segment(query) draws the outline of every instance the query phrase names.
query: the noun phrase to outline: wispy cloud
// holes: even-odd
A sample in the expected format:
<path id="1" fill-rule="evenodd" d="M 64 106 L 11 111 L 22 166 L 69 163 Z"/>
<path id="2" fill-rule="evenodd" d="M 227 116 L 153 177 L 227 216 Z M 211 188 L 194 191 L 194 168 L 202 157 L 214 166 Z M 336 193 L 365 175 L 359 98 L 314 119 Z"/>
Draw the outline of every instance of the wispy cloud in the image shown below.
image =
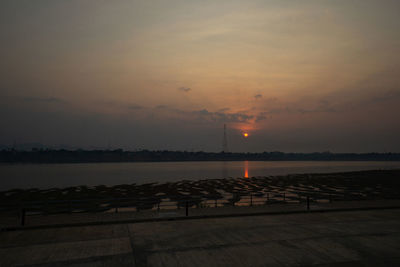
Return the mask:
<path id="1" fill-rule="evenodd" d="M 215 112 L 211 112 L 206 109 L 201 109 L 203 110 L 192 111 L 191 114 L 197 116 L 202 119 L 215 122 L 225 122 L 246 123 L 253 119 L 254 117 L 253 115 L 249 115 L 244 113 L 233 113 L 219 112 L 221 111 Z"/>
<path id="2" fill-rule="evenodd" d="M 25 97 L 20 97 L 21 100 L 26 102 L 39 103 L 58 103 L 63 104 L 67 102 L 63 99 L 54 97 L 37 97 L 27 96 Z"/>
<path id="3" fill-rule="evenodd" d="M 396 100 L 400 99 L 400 90 L 389 90 L 387 91 L 382 93 L 378 95 L 372 96 L 370 100 L 372 102 L 380 103 L 383 102 L 392 100 Z"/>
<path id="4" fill-rule="evenodd" d="M 159 105 L 155 106 L 155 109 L 168 109 L 168 106 L 164 105 Z"/>
<path id="5" fill-rule="evenodd" d="M 263 112 L 259 113 L 256 117 L 255 122 L 259 122 L 267 119 L 267 115 L 266 117 L 267 113 L 266 112 Z"/>
<path id="6" fill-rule="evenodd" d="M 254 95 L 255 100 L 256 99 L 258 99 L 262 98 L 262 94 L 258 94 Z"/>
<path id="7" fill-rule="evenodd" d="M 222 108 L 217 111 L 221 112 L 225 112 L 230 110 L 230 108 Z"/>
<path id="8" fill-rule="evenodd" d="M 138 110 L 145 109 L 146 107 L 133 103 L 126 102 L 122 101 L 98 101 L 100 102 L 96 102 L 96 104 L 100 104 L 102 106 L 116 110 Z"/>
<path id="9" fill-rule="evenodd" d="M 135 110 L 143 109 L 145 107 L 135 104 L 131 104 L 127 106 L 128 109 Z"/>
<path id="10" fill-rule="evenodd" d="M 225 112 L 229 110 L 228 108 L 220 109 L 216 112 L 210 111 L 206 109 L 194 110 L 184 110 L 176 108 L 163 105 L 159 105 L 154 108 L 154 110 L 158 110 L 161 116 L 168 116 L 168 114 L 176 115 L 182 118 L 192 120 L 190 121 L 217 122 L 224 122 L 229 123 L 227 122 L 242 123 L 248 123 L 256 117 L 254 115 L 250 115 L 246 113 L 242 112 Z"/>
<path id="11" fill-rule="evenodd" d="M 179 87 L 178 90 L 183 92 L 188 93 L 190 90 L 191 92 L 191 88 L 187 87 Z"/>

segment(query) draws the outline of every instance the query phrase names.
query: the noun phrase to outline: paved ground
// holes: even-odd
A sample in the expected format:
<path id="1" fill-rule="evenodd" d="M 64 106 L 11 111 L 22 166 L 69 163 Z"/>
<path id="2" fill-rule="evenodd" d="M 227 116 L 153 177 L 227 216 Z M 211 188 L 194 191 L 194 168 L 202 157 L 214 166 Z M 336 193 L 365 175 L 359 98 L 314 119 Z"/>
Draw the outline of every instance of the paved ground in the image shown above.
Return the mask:
<path id="1" fill-rule="evenodd" d="M 312 266 L 400 266 L 400 209 L 382 210 L 356 211 L 241 217 L 127 224 L 76 227 L 0 232 L 0 266 L 16 266 L 20 265 L 37 266 Z"/>

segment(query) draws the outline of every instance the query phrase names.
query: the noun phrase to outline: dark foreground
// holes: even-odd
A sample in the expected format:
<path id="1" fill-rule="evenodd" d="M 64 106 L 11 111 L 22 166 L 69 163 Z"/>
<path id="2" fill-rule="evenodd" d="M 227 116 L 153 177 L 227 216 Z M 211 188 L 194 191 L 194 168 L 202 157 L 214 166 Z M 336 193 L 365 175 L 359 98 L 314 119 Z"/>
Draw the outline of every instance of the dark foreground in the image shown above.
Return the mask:
<path id="1" fill-rule="evenodd" d="M 95 226 L 72 227 L 0 232 L 0 266 L 186 266 L 400 266 L 400 209 L 381 210 L 357 211 L 240 217 L 128 224 L 119 224 Z"/>

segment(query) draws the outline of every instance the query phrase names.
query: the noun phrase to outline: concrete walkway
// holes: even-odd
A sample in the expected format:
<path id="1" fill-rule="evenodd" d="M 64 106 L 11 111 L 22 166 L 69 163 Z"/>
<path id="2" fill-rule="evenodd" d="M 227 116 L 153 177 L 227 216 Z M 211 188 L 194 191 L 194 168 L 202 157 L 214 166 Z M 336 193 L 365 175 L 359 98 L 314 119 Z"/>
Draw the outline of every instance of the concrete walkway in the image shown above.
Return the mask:
<path id="1" fill-rule="evenodd" d="M 214 266 L 400 266 L 400 209 L 376 210 L 255 216 L 159 222 L 72 227 L 0 232 L 0 266 Z"/>

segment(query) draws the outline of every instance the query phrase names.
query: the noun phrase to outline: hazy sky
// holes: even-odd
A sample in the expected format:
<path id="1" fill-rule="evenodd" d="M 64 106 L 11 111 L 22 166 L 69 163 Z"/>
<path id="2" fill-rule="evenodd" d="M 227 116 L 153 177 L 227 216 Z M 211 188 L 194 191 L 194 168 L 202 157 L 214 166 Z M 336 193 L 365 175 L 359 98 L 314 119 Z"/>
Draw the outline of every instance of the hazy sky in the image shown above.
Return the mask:
<path id="1" fill-rule="evenodd" d="M 19 143 L 38 142 L 48 145 L 66 144 L 77 147 L 121 147 L 127 149 L 166 149 L 220 151 L 222 146 L 223 123 L 228 125 L 228 143 L 230 151 L 270 151 L 274 150 L 304 152 L 329 150 L 333 152 L 400 152 L 400 0 L 316 0 L 312 1 L 254 0 L 160 0 L 156 1 L 56 0 L 1 0 L 0 5 L 0 144 L 11 145 L 14 139 Z M 245 139 L 241 134 L 246 130 L 250 136 Z"/>

